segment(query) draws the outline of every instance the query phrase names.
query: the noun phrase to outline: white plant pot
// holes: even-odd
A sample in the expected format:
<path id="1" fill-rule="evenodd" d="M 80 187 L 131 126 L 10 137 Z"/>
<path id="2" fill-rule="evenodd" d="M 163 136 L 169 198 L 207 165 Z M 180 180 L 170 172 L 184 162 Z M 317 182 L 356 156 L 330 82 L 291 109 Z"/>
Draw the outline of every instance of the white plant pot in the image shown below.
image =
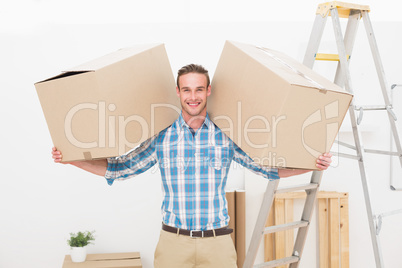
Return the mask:
<path id="1" fill-rule="evenodd" d="M 86 258 L 86 247 L 71 247 L 71 256 L 72 262 L 84 262 Z"/>

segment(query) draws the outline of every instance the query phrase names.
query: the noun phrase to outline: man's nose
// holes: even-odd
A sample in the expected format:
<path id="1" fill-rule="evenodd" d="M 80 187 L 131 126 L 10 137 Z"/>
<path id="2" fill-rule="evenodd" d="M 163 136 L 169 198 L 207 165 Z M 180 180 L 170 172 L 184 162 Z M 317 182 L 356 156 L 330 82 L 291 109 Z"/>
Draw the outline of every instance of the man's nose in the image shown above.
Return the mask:
<path id="1" fill-rule="evenodd" d="M 191 99 L 194 100 L 196 99 L 196 92 L 194 91 L 192 91 L 191 95 Z"/>

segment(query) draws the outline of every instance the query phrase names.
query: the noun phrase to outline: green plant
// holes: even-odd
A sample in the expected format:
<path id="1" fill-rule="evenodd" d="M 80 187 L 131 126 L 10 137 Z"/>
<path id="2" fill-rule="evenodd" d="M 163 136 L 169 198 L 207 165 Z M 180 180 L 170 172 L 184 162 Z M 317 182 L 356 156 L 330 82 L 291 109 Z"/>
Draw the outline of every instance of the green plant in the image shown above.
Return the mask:
<path id="1" fill-rule="evenodd" d="M 83 247 L 87 245 L 92 243 L 91 241 L 95 240 L 94 235 L 93 236 L 94 231 L 91 232 L 87 231 L 85 232 L 78 232 L 77 234 L 73 233 L 70 233 L 70 238 L 71 239 L 67 240 L 69 246 L 72 247 Z"/>

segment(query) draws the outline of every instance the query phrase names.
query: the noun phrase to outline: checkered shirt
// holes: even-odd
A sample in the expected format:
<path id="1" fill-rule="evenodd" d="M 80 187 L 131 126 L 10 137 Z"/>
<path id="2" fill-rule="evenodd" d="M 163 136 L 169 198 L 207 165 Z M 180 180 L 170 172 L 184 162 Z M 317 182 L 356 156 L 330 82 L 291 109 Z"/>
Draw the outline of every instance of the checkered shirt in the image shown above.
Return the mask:
<path id="1" fill-rule="evenodd" d="M 116 180 L 124 180 L 140 174 L 148 170 L 158 163 L 162 179 L 163 192 L 162 215 L 162 220 L 164 224 L 188 230 L 206 230 L 220 228 L 228 225 L 229 219 L 225 194 L 225 189 L 229 168 L 233 160 L 257 174 L 261 175 L 270 180 L 279 178 L 277 169 L 265 167 L 257 164 L 214 124 L 207 116 L 202 126 L 193 134 L 181 115 L 173 124 L 128 153 L 116 158 L 108 158 L 108 165 L 105 177 L 110 186 Z"/>

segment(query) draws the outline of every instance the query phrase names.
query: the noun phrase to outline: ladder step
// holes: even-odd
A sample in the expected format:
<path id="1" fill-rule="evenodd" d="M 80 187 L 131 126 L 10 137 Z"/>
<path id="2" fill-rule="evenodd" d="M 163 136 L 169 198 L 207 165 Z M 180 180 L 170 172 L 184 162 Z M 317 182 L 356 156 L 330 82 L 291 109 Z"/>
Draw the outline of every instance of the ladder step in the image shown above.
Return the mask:
<path id="1" fill-rule="evenodd" d="M 292 257 L 287 257 L 280 259 L 267 262 L 259 264 L 253 266 L 254 268 L 271 267 L 275 267 L 284 265 L 294 263 L 296 263 L 300 261 L 300 258 L 296 256 L 290 256 Z"/>
<path id="2" fill-rule="evenodd" d="M 330 61 L 339 61 L 339 55 L 337 54 L 329 54 L 321 53 L 317 53 L 315 59 L 315 60 Z M 351 59 L 350 58 L 350 55 L 347 55 L 347 60 Z"/>
<path id="3" fill-rule="evenodd" d="M 309 221 L 305 221 L 301 220 L 303 221 L 297 221 L 289 223 L 282 224 L 273 226 L 266 227 L 264 230 L 264 234 L 272 233 L 277 232 L 303 227 L 305 227 L 309 225 Z"/>
<path id="4" fill-rule="evenodd" d="M 343 157 L 352 159 L 359 160 L 362 158 L 356 155 L 349 154 L 343 153 L 337 153 L 335 154 L 339 157 Z"/>
<path id="5" fill-rule="evenodd" d="M 303 184 L 294 186 L 290 186 L 278 188 L 275 192 L 275 194 L 291 192 L 303 190 L 317 189 L 318 185 L 319 184 L 313 183 L 309 183 L 307 184 Z"/>
<path id="6" fill-rule="evenodd" d="M 380 150 L 368 149 L 364 149 L 365 152 L 370 153 L 379 154 L 390 155 L 395 156 L 399 156 L 401 155 L 397 152 L 387 151 Z"/>

